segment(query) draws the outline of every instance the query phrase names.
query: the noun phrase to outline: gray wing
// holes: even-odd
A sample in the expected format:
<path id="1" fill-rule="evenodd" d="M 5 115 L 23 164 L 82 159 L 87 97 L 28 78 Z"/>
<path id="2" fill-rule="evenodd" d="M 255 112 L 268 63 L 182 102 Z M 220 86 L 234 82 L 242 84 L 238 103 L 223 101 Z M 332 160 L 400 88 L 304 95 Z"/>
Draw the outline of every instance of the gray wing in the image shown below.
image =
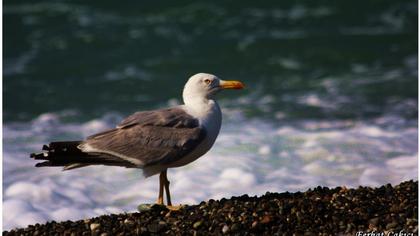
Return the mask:
<path id="1" fill-rule="evenodd" d="M 141 125 L 145 126 L 149 125 L 154 126 L 160 126 L 178 128 L 195 128 L 199 126 L 199 121 L 195 118 L 185 112 L 185 110 L 180 107 L 173 107 L 175 108 L 161 109 L 162 110 L 149 111 L 137 112 L 123 120 L 116 128 L 126 128 L 132 125 Z"/>
<path id="2" fill-rule="evenodd" d="M 188 114 L 180 107 L 151 111 L 138 112 L 128 117 L 119 124 L 117 128 L 96 134 L 89 137 L 79 146 L 83 151 L 94 153 L 111 155 L 130 162 L 140 167 L 156 164 L 168 164 L 178 160 L 193 150 L 205 138 L 205 129 L 199 126 L 199 121 Z"/>

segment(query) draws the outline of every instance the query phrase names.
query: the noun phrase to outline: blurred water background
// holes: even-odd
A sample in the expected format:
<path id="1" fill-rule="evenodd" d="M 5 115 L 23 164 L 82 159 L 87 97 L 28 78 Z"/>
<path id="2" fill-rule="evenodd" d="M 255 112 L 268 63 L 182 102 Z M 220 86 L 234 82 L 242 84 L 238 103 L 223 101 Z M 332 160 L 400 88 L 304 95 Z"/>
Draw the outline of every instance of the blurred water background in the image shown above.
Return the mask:
<path id="1" fill-rule="evenodd" d="M 245 194 L 259 195 L 269 191 L 301 191 L 318 186 L 347 186 L 393 184 L 410 179 L 417 179 L 418 133 L 417 2 L 413 0 L 401 1 L 384 0 L 323 1 L 170 1 L 129 1 L 125 2 L 79 1 L 5 1 L 3 8 L 3 99 L 3 225 L 4 229 L 51 220 L 78 219 L 112 212 L 133 211 L 138 203 L 155 201 L 159 181 L 154 176 L 143 181 L 139 170 L 108 167 L 91 167 L 65 172 L 57 168 L 37 169 L 27 155 L 53 140 L 80 139 L 90 134 L 112 127 L 124 117 L 135 111 L 159 108 L 181 103 L 181 91 L 188 77 L 199 72 L 213 73 L 226 80 L 242 80 L 247 86 L 246 90 L 221 93 L 219 99 L 224 115 L 222 130 L 213 149 L 199 160 L 187 166 L 169 171 L 174 202 L 188 204 L 198 203 L 209 198 L 219 198 Z"/>

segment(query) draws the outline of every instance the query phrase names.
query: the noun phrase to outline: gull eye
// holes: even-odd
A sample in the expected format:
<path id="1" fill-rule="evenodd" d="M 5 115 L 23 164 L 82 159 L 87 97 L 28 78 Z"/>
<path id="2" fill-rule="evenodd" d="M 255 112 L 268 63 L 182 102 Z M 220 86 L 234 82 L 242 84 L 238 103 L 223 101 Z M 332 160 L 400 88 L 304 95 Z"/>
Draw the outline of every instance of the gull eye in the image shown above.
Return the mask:
<path id="1" fill-rule="evenodd" d="M 205 79 L 204 82 L 205 84 L 209 85 L 212 81 L 209 79 Z"/>

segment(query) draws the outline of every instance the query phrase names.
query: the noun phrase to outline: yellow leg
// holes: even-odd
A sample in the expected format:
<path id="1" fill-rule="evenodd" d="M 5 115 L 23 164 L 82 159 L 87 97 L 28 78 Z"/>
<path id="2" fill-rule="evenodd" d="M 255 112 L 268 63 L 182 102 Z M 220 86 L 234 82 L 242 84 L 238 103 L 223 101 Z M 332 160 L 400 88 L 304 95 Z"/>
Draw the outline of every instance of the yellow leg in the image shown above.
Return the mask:
<path id="1" fill-rule="evenodd" d="M 165 191 L 167 199 L 167 206 L 172 206 L 170 192 L 169 187 L 170 183 L 167 177 L 167 170 L 166 170 L 162 172 L 163 176 L 163 182 L 165 187 Z"/>
<path id="2" fill-rule="evenodd" d="M 162 205 L 164 204 L 163 199 L 163 195 L 164 183 L 164 179 L 163 172 L 161 172 L 159 178 L 159 195 L 157 200 L 157 204 Z"/>
<path id="3" fill-rule="evenodd" d="M 167 170 L 166 170 L 162 172 L 163 176 L 163 181 L 165 188 L 166 195 L 167 199 L 167 208 L 172 211 L 177 211 L 181 209 L 182 207 L 182 205 L 174 206 L 172 206 L 170 192 L 169 188 L 170 182 L 167 177 Z"/>

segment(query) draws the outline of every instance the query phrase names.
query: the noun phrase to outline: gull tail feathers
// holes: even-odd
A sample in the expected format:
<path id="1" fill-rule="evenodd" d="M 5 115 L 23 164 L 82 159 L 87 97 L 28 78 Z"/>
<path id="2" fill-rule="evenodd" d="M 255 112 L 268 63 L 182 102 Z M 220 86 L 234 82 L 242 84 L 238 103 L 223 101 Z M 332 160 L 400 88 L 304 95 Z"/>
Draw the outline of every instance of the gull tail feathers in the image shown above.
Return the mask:
<path id="1" fill-rule="evenodd" d="M 58 167 L 62 166 L 64 170 L 69 170 L 83 167 L 91 165 L 105 165 L 120 166 L 131 167 L 130 164 L 124 161 L 110 156 L 105 154 L 93 153 L 87 153 L 82 151 L 77 147 L 84 141 L 64 141 L 62 142 L 52 142 L 48 145 L 44 145 L 41 153 L 33 153 L 29 156 L 36 160 L 44 160 L 44 162 L 37 163 L 35 166 L 38 167 Z"/>

